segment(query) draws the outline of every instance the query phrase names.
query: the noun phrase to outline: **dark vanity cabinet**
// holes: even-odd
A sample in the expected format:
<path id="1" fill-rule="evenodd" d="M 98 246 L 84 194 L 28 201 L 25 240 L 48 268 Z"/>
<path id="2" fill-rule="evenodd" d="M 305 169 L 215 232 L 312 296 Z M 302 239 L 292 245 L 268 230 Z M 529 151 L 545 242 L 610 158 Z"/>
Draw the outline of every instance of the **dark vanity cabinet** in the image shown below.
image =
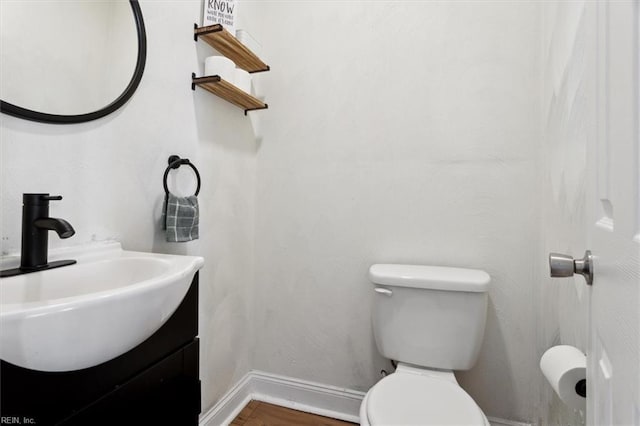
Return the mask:
<path id="1" fill-rule="evenodd" d="M 197 425 L 200 411 L 199 351 L 198 330 L 198 274 L 196 274 L 188 292 L 178 308 L 162 327 L 144 342 L 128 352 L 108 362 L 83 370 L 64 372 L 44 372 L 25 369 L 1 360 L 0 373 L 0 424 L 20 424 L 74 426 L 153 425 Z"/>

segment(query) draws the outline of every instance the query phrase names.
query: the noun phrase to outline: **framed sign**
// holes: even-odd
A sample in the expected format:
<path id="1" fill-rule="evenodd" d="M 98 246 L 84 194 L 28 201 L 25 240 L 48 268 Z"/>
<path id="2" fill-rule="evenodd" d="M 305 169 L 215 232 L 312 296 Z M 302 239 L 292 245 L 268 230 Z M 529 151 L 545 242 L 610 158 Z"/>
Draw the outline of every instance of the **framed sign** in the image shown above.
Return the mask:
<path id="1" fill-rule="evenodd" d="M 204 0 L 203 21 L 203 26 L 207 26 L 216 24 L 220 24 L 235 37 L 235 20 L 237 4 L 236 0 Z"/>

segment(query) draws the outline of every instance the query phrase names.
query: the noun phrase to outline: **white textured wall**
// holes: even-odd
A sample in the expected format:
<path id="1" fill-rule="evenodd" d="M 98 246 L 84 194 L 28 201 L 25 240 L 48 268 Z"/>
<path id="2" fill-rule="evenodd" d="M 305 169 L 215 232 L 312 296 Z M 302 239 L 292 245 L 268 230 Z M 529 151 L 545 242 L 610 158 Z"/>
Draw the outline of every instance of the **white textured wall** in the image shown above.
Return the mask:
<path id="1" fill-rule="evenodd" d="M 543 86 L 542 91 L 543 143 L 540 153 L 542 160 L 542 213 L 541 220 L 542 252 L 540 269 L 545 271 L 544 277 L 536 287 L 538 303 L 538 358 L 547 348 L 560 344 L 572 345 L 586 352 L 588 340 L 588 318 L 589 294 L 582 277 L 559 279 L 549 279 L 546 255 L 550 252 L 561 252 L 580 257 L 585 249 L 586 212 L 585 207 L 586 175 L 586 146 L 594 121 L 595 94 L 593 77 L 596 42 L 593 34 L 595 27 L 594 4 L 576 0 L 575 2 L 545 2 L 542 7 Z M 584 414 L 566 408 L 540 373 L 538 377 L 541 399 L 537 419 L 541 425 L 585 424 Z"/>
<path id="2" fill-rule="evenodd" d="M 0 114 L 1 222 L 3 252 L 18 251 L 20 246 L 21 194 L 25 192 L 49 192 L 63 195 L 65 200 L 52 203 L 51 214 L 68 220 L 76 229 L 76 236 L 62 242 L 52 235 L 49 245 L 60 246 L 114 238 L 122 241 L 124 249 L 200 255 L 206 259 L 205 268 L 201 271 L 200 294 L 201 377 L 203 381 L 203 411 L 207 409 L 248 370 L 250 285 L 253 281 L 253 243 L 255 164 L 256 145 L 250 120 L 238 109 L 201 90 L 190 91 L 191 72 L 198 70 L 199 62 L 212 52 L 208 46 L 192 41 L 193 22 L 200 22 L 201 1 L 170 2 L 142 1 L 141 6 L 147 30 L 148 50 L 146 70 L 140 86 L 128 104 L 118 111 L 98 121 L 78 125 L 60 126 L 37 124 Z M 163 196 L 162 177 L 170 154 L 188 157 L 198 166 L 202 176 L 200 241 L 182 244 L 167 244 L 158 224 Z M 181 171 L 173 183 L 184 193 L 193 191 L 193 183 L 188 169 Z"/>
<path id="3" fill-rule="evenodd" d="M 539 256 L 538 197 L 539 101 L 539 4 L 524 2 L 261 2 L 251 3 L 250 20 L 273 70 L 262 78 L 270 107 L 263 120 L 263 139 L 258 154 L 256 206 L 256 347 L 251 361 L 254 368 L 366 391 L 379 377 L 379 370 L 390 366 L 377 355 L 370 326 L 371 288 L 366 271 L 373 262 L 398 262 L 484 268 L 492 277 L 486 337 L 476 368 L 457 377 L 488 415 L 525 421 L 534 417 L 537 369 L 534 296 L 540 272 L 534 258 Z"/>
<path id="4" fill-rule="evenodd" d="M 52 205 L 52 214 L 70 220 L 78 234 L 63 242 L 51 237 L 52 247 L 113 238 L 121 240 L 126 249 L 203 255 L 207 262 L 201 273 L 201 323 L 203 410 L 207 410 L 249 367 L 366 391 L 378 378 L 379 370 L 390 366 L 377 354 L 370 329 L 371 288 L 365 276 L 369 265 L 376 262 L 405 262 L 485 268 L 493 278 L 486 336 L 478 365 L 457 377 L 488 415 L 550 424 L 581 423 L 581 416 L 565 410 L 540 375 L 537 364 L 543 350 L 561 342 L 585 348 L 586 299 L 579 285 L 560 285 L 546 278 L 548 251 L 582 252 L 585 122 L 591 114 L 584 100 L 590 96 L 585 71 L 589 58 L 589 7 L 582 3 L 474 2 L 242 2 L 239 27 L 247 27 L 262 44 L 272 72 L 254 76 L 271 107 L 247 120 L 238 110 L 204 92 L 189 90 L 190 74 L 211 51 L 190 37 L 192 24 L 200 19 L 201 1 L 164 2 L 142 1 L 149 44 L 147 67 L 139 90 L 123 109 L 99 121 L 75 126 L 42 125 L 0 115 L 2 252 L 19 251 L 21 193 L 41 191 L 64 194 L 65 200 Z M 201 241 L 180 245 L 165 244 L 157 225 L 162 197 L 161 179 L 169 154 L 189 156 L 203 173 Z M 188 173 L 173 181 L 184 193 L 191 191 Z M 260 128 L 261 143 L 254 142 L 254 128 Z"/>

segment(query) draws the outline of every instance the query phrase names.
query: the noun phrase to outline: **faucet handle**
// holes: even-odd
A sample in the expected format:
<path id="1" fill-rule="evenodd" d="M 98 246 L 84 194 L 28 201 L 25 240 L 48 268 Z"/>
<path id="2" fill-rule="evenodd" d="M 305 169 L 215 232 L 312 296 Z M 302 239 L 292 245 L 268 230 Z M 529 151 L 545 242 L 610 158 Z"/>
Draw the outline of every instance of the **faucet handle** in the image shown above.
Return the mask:
<path id="1" fill-rule="evenodd" d="M 62 196 L 58 195 L 51 195 L 48 193 L 23 193 L 23 206 L 29 206 L 48 205 L 50 200 L 62 200 Z"/>

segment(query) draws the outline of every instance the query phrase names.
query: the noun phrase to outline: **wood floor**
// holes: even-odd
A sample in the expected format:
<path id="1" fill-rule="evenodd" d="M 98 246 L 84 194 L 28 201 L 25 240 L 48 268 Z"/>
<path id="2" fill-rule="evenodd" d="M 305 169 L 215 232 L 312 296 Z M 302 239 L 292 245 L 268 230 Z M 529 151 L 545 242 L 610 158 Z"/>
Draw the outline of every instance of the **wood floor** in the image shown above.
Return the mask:
<path id="1" fill-rule="evenodd" d="M 353 425 L 355 424 L 330 418 L 294 410 L 258 401 L 251 401 L 230 424 L 230 426 L 277 426 L 288 425 L 321 426 L 340 426 Z"/>

